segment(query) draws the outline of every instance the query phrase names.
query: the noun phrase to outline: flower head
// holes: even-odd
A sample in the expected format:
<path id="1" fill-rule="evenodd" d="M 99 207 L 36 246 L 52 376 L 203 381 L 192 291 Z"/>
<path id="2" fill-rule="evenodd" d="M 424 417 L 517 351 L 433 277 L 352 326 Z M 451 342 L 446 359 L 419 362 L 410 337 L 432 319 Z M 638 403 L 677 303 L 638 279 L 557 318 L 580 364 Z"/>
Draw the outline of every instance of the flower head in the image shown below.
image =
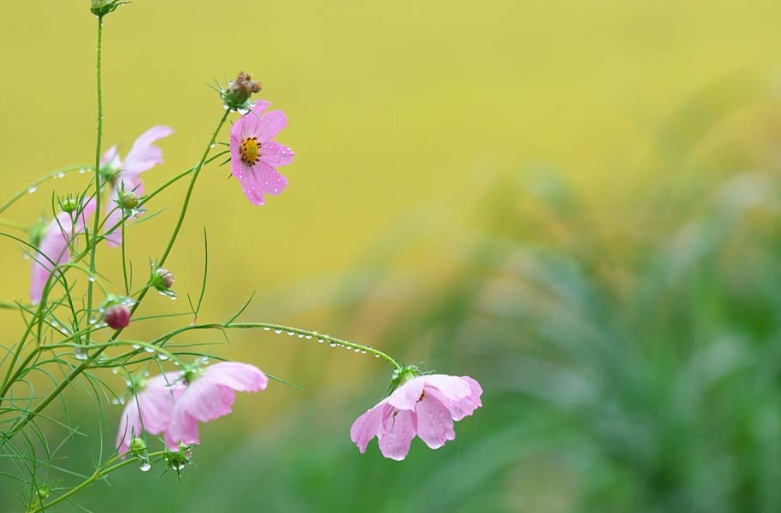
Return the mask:
<path id="1" fill-rule="evenodd" d="M 433 450 L 442 447 L 446 441 L 455 439 L 454 422 L 472 414 L 474 410 L 482 405 L 480 399 L 482 392 L 480 385 L 473 378 L 442 375 L 423 375 L 407 380 L 389 396 L 357 419 L 351 428 L 351 439 L 358 447 L 361 453 L 365 453 L 368 442 L 376 436 L 383 456 L 396 460 L 403 460 L 409 452 L 411 441 L 416 435 Z"/>
<path id="2" fill-rule="evenodd" d="M 166 445 L 171 450 L 178 450 L 180 442 L 190 445 L 199 443 L 198 422 L 207 422 L 231 413 L 236 391 L 249 392 L 257 392 L 265 389 L 269 381 L 264 373 L 252 365 L 234 362 L 221 362 L 200 370 L 188 373 L 185 375 L 186 387 L 177 398 L 170 422 L 165 432 Z"/>
<path id="3" fill-rule="evenodd" d="M 170 136 L 174 130 L 166 126 L 154 126 L 139 136 L 133 144 L 124 161 L 120 157 L 116 146 L 112 146 L 103 155 L 101 161 L 101 174 L 111 185 L 110 200 L 106 209 L 109 214 L 106 223 L 106 229 L 110 230 L 119 223 L 123 216 L 121 207 L 124 203 L 125 198 L 120 198 L 120 192 L 132 193 L 137 197 L 143 195 L 143 183 L 140 177 L 142 173 L 163 162 L 162 150 L 154 144 L 157 140 Z M 108 246 L 115 247 L 121 243 L 121 231 L 115 230 L 106 232 Z"/>
<path id="4" fill-rule="evenodd" d="M 252 80 L 252 75 L 242 71 L 238 74 L 237 79 L 229 83 L 226 89 L 220 88 L 222 98 L 226 108 L 243 111 L 249 108 L 251 105 L 249 101 L 252 95 L 261 91 L 261 84 Z"/>
<path id="5" fill-rule="evenodd" d="M 231 163 L 231 172 L 240 181 L 244 193 L 253 205 L 263 205 L 265 193 L 276 195 L 282 192 L 287 186 L 287 179 L 276 171 L 277 167 L 291 164 L 294 154 L 291 149 L 272 140 L 287 124 L 287 116 L 279 109 L 262 114 L 271 103 L 259 99 L 248 113 L 241 117 L 232 127 L 230 141 Z"/>
<path id="6" fill-rule="evenodd" d="M 135 380 L 131 385 L 134 394 L 128 401 L 123 412 L 116 441 L 116 445 L 120 453 L 125 453 L 130 449 L 132 440 L 140 436 L 143 430 L 152 435 L 158 435 L 166 429 L 170 421 L 175 399 L 184 389 L 181 372 L 173 372 L 160 375 L 147 381 L 143 378 Z"/>
<path id="7" fill-rule="evenodd" d="M 84 232 L 87 221 L 95 209 L 95 200 L 90 200 L 75 212 L 63 212 L 59 214 L 47 225 L 42 234 L 33 234 L 34 239 L 40 237 L 37 247 L 37 253 L 33 260 L 31 278 L 30 296 L 33 304 L 40 302 L 45 285 L 55 266 L 69 262 L 69 246 L 71 237 Z"/>

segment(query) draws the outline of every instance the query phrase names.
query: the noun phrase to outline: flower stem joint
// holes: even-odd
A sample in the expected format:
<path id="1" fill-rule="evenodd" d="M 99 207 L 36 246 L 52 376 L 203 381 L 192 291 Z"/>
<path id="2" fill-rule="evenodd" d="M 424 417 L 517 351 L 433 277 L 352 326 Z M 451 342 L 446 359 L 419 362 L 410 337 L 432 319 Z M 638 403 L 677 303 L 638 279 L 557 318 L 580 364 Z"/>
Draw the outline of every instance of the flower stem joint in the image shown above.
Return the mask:
<path id="1" fill-rule="evenodd" d="M 238 75 L 236 79 L 228 84 L 227 88 L 220 88 L 220 95 L 224 102 L 226 108 L 231 110 L 242 111 L 250 109 L 253 105 L 250 101 L 251 96 L 261 91 L 261 84 L 252 80 L 252 75 L 242 71 Z"/>

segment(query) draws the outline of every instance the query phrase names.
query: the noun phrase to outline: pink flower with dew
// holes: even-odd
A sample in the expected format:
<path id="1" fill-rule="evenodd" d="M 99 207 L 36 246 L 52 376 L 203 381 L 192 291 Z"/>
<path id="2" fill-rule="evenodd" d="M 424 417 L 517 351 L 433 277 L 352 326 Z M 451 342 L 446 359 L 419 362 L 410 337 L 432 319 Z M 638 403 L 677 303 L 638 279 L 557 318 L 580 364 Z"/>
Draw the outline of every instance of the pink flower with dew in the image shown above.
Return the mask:
<path id="1" fill-rule="evenodd" d="M 234 362 L 222 362 L 210 366 L 197 373 L 176 400 L 170 423 L 165 432 L 165 439 L 167 447 L 172 450 L 178 450 L 180 441 L 186 445 L 199 444 L 198 422 L 207 422 L 231 413 L 236 391 L 245 392 L 256 392 L 266 389 L 269 380 L 264 373 L 252 365 Z"/>
<path id="2" fill-rule="evenodd" d="M 351 429 L 351 439 L 363 454 L 369 442 L 376 436 L 383 456 L 399 461 L 404 459 L 409 452 L 411 441 L 416 435 L 433 450 L 442 447 L 446 441 L 455 439 L 454 422 L 472 414 L 474 410 L 482 405 L 481 400 L 482 390 L 478 382 L 469 377 L 459 377 L 444 375 L 424 375 L 409 380 L 398 388 L 389 396 L 357 419 Z"/>
<path id="3" fill-rule="evenodd" d="M 95 210 L 95 199 L 87 202 L 84 206 L 71 213 L 59 213 L 46 228 L 37 249 L 37 253 L 33 259 L 31 275 L 30 297 L 33 304 L 38 304 L 41 300 L 45 285 L 55 266 L 68 262 L 70 257 L 69 246 L 71 237 L 84 232 L 87 221 Z"/>
<path id="4" fill-rule="evenodd" d="M 140 437 L 143 430 L 152 435 L 158 435 L 166 429 L 170 422 L 176 398 L 182 393 L 185 387 L 182 378 L 182 372 L 172 372 L 157 376 L 141 385 L 141 389 L 129 399 L 122 414 L 116 444 L 120 454 L 127 452 L 134 437 Z"/>
<path id="5" fill-rule="evenodd" d="M 101 168 L 107 167 L 111 186 L 111 190 L 109 202 L 106 208 L 108 215 L 105 226 L 108 231 L 122 220 L 122 213 L 117 204 L 118 196 L 120 189 L 133 192 L 138 196 L 143 195 L 143 183 L 140 174 L 163 162 L 162 150 L 153 144 L 158 140 L 169 136 L 174 133 L 172 128 L 165 126 L 154 126 L 139 136 L 133 144 L 124 161 L 120 159 L 116 145 L 108 149 L 101 158 Z M 105 233 L 109 247 L 115 247 L 121 244 L 121 231 L 117 230 Z"/>
<path id="6" fill-rule="evenodd" d="M 261 114 L 271 103 L 259 99 L 249 112 L 242 117 L 232 126 L 230 141 L 231 163 L 231 172 L 240 182 L 244 193 L 253 205 L 264 205 L 264 194 L 278 195 L 287 187 L 287 179 L 276 171 L 277 167 L 287 165 L 292 162 L 294 154 L 291 149 L 272 140 L 277 135 L 287 126 L 287 117 L 280 109 Z"/>

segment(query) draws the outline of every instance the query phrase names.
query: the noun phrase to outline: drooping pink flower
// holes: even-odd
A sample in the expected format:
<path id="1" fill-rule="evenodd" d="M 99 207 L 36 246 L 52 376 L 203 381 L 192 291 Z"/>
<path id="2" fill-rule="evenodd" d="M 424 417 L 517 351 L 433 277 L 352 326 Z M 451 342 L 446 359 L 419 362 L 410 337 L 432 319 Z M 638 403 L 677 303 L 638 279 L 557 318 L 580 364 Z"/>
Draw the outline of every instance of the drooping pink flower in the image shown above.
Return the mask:
<path id="1" fill-rule="evenodd" d="M 442 447 L 446 441 L 455 439 L 454 422 L 472 414 L 474 410 L 482 405 L 480 398 L 482 390 L 478 382 L 469 377 L 459 377 L 444 375 L 424 375 L 409 380 L 399 387 L 389 396 L 357 419 L 351 429 L 351 439 L 358 447 L 361 453 L 365 453 L 368 442 L 376 436 L 383 456 L 399 461 L 404 459 L 409 452 L 411 441 L 416 435 L 432 449 Z"/>
<path id="2" fill-rule="evenodd" d="M 199 443 L 198 422 L 207 422 L 231 413 L 236 391 L 247 392 L 257 392 L 265 389 L 269 381 L 264 373 L 252 365 L 234 362 L 222 362 L 210 366 L 199 372 L 188 384 L 176 401 L 170 423 L 165 432 L 165 439 L 167 447 L 172 450 L 178 450 L 180 442 L 189 445 Z"/>
<path id="3" fill-rule="evenodd" d="M 171 372 L 154 377 L 144 384 L 139 385 L 140 390 L 129 399 L 122 414 L 116 441 L 116 446 L 121 454 L 128 451 L 133 437 L 141 437 L 141 432 L 145 431 L 152 435 L 158 435 L 166 429 L 170 422 L 176 398 L 181 394 L 184 389 L 181 372 Z"/>
<path id="4" fill-rule="evenodd" d="M 259 99 L 249 112 L 242 117 L 232 126 L 230 139 L 231 167 L 232 174 L 240 181 L 244 193 L 253 205 L 264 205 L 264 194 L 278 195 L 287 187 L 287 179 L 276 171 L 277 167 L 287 165 L 292 162 L 294 154 L 291 149 L 272 140 L 287 124 L 287 117 L 280 109 L 261 114 L 271 103 Z"/>
<path id="5" fill-rule="evenodd" d="M 106 210 L 109 214 L 105 224 L 106 230 L 110 230 L 122 219 L 122 212 L 117 205 L 119 190 L 133 191 L 138 196 L 143 195 L 143 183 L 140 174 L 163 162 L 162 150 L 153 144 L 158 140 L 169 136 L 173 133 L 173 129 L 167 126 L 154 126 L 139 136 L 133 144 L 124 161 L 120 158 L 116 145 L 109 148 L 101 158 L 101 168 L 106 168 L 111 185 L 110 197 Z M 121 230 L 106 233 L 107 243 L 110 247 L 117 247 L 121 242 Z"/>
<path id="6" fill-rule="evenodd" d="M 88 219 L 95 210 L 95 203 L 94 199 L 87 202 L 84 206 L 71 213 L 62 212 L 53 219 L 45 229 L 32 264 L 30 294 L 32 304 L 38 304 L 41 300 L 44 287 L 55 266 L 68 262 L 70 256 L 69 245 L 72 236 L 83 233 Z"/>

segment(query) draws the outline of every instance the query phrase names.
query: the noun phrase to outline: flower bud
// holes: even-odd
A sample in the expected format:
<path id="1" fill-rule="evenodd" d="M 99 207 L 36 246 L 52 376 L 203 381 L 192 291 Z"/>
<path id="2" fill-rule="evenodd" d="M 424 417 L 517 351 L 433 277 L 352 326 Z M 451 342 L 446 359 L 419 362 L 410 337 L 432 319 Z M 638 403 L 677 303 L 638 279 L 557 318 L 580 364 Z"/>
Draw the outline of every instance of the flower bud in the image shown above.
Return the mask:
<path id="1" fill-rule="evenodd" d="M 135 192 L 125 190 L 120 193 L 117 202 L 120 207 L 127 210 L 132 210 L 136 208 L 139 204 L 139 199 Z"/>
<path id="2" fill-rule="evenodd" d="M 118 0 L 91 0 L 91 12 L 95 15 L 101 17 L 114 11 L 117 7 L 123 3 Z"/>
<path id="3" fill-rule="evenodd" d="M 129 306 L 130 302 L 127 298 L 121 299 L 110 295 L 100 308 L 103 314 L 103 320 L 107 325 L 113 329 L 121 329 L 126 327 L 129 325 L 131 312 Z"/>
<path id="4" fill-rule="evenodd" d="M 171 288 L 174 283 L 174 277 L 172 273 L 166 269 L 161 267 L 162 268 L 158 268 L 155 274 L 155 286 L 158 290 L 162 289 L 166 290 Z"/>
<path id="5" fill-rule="evenodd" d="M 147 446 L 145 442 L 142 438 L 134 437 L 130 443 L 129 448 L 130 452 L 134 455 L 139 457 L 143 456 L 146 452 Z"/>
<path id="6" fill-rule="evenodd" d="M 79 208 L 80 204 L 78 200 L 74 198 L 69 195 L 69 196 L 63 198 L 63 197 L 58 198 L 58 202 L 60 209 L 64 212 L 69 214 L 75 212 Z"/>
<path id="7" fill-rule="evenodd" d="M 227 89 L 222 91 L 221 95 L 227 108 L 234 110 L 244 109 L 250 106 L 248 103 L 251 95 L 260 92 L 261 88 L 261 84 L 251 80 L 251 75 L 242 71 L 238 74 L 237 79 L 229 83 Z"/>

